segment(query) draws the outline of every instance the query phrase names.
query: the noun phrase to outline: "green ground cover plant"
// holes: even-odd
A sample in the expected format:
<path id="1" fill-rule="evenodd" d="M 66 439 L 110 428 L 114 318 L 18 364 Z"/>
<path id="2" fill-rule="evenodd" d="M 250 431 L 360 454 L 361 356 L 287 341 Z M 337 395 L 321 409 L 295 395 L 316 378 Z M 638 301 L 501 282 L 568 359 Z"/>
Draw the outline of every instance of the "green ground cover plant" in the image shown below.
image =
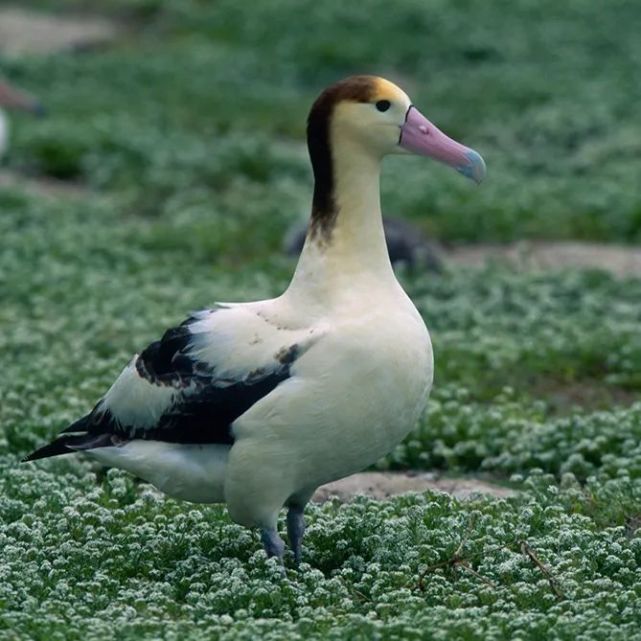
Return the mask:
<path id="1" fill-rule="evenodd" d="M 564 5 L 551 1 L 513 3 L 507 11 L 494 4 L 403 1 L 395 4 L 374 0 L 364 10 L 341 1 L 262 3 L 250 11 L 234 1 L 169 3 L 122 1 L 103 3 L 103 9 L 128 25 L 116 47 L 44 58 L 2 60 L 3 68 L 45 97 L 51 116 L 34 126 L 21 128 L 13 163 L 56 176 L 73 178 L 129 194 L 131 215 L 172 216 L 208 196 L 232 215 L 242 214 L 243 203 L 263 199 L 243 196 L 247 181 L 258 190 L 267 183 L 281 205 L 272 221 L 276 227 L 306 211 L 311 179 L 301 141 L 306 113 L 319 88 L 354 71 L 388 74 L 407 87 L 415 101 L 441 128 L 483 152 L 491 172 L 482 190 L 472 190 L 444 167 L 427 171 L 420 160 L 401 159 L 388 163 L 383 184 L 386 211 L 411 217 L 444 239 L 472 241 L 529 237 L 635 241 L 640 233 L 639 143 L 637 62 L 641 49 L 635 28 L 639 9 L 631 0 L 616 0 L 605 7 L 583 0 Z M 76 0 L 38 5 L 87 11 L 93 5 Z M 273 251 L 276 241 L 267 239 L 263 247 Z"/>
<path id="2" fill-rule="evenodd" d="M 520 238 L 579 238 L 634 243 L 641 232 L 641 210 L 637 64 L 641 51 L 636 31 L 640 11 L 633 2 L 514 3 L 428 2 L 369 3 L 367 12 L 348 3 L 266 2 L 248 12 L 237 2 L 110 0 L 100 10 L 128 26 L 111 46 L 44 57 L 0 58 L 3 72 L 45 99 L 50 117 L 36 122 L 17 119 L 7 168 L 17 175 L 74 187 L 74 193 L 45 192 L 28 181 L 0 188 L 0 639 L 220 639 L 641 640 L 641 354 L 641 278 L 617 278 L 599 271 L 518 272 L 498 264 L 479 270 L 449 267 L 439 275 L 399 274 L 431 330 L 436 360 L 435 388 L 426 418 L 378 468 L 479 476 L 515 489 L 513 498 L 460 501 L 439 493 L 309 506 L 308 550 L 300 573 L 281 570 L 263 555 L 257 535 L 233 524 L 220 506 L 195 506 L 163 498 L 150 487 L 116 470 L 106 471 L 76 456 L 21 466 L 18 459 L 91 407 L 131 356 L 191 311 L 221 300 L 249 300 L 277 294 L 286 284 L 294 264 L 279 254 L 285 230 L 308 210 L 311 182 L 303 141 L 305 111 L 320 87 L 345 74 L 368 70 L 397 78 L 441 127 L 484 153 L 490 170 L 487 184 L 476 190 L 434 164 L 391 158 L 383 180 L 384 210 L 406 216 L 445 242 L 499 241 Z M 41 1 L 30 5 L 49 11 L 96 11 L 94 3 Z"/>

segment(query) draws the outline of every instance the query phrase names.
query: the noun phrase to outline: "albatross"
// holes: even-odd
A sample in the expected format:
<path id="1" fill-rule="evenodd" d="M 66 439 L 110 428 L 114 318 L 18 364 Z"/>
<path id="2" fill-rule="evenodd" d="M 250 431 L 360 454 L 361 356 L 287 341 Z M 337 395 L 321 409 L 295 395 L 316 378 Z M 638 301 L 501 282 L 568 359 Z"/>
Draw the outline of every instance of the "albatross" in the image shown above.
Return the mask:
<path id="1" fill-rule="evenodd" d="M 17 109 L 30 112 L 41 116 L 44 112 L 42 105 L 32 96 L 16 89 L 4 81 L 0 80 L 0 158 L 5 154 L 8 148 L 9 140 L 9 126 L 7 117 L 2 108 Z"/>
<path id="2" fill-rule="evenodd" d="M 134 356 L 93 410 L 63 430 L 56 439 L 23 459 L 28 461 L 81 451 L 105 465 L 121 468 L 145 480 L 169 496 L 193 502 L 226 504 L 231 519 L 246 527 L 259 528 L 266 553 L 283 561 L 285 545 L 276 528 L 280 511 L 286 507 L 287 534 L 296 565 L 301 560 L 305 506 L 318 486 L 364 469 L 389 452 L 412 430 L 426 405 L 433 378 L 433 350 L 424 321 L 396 279 L 387 253 L 379 199 L 379 177 L 382 158 L 389 154 L 417 154 L 441 161 L 477 183 L 485 176 L 485 164 L 479 153 L 452 140 L 421 114 L 404 91 L 390 81 L 374 76 L 352 76 L 325 89 L 313 104 L 307 123 L 307 140 L 314 178 L 310 224 L 302 253 L 287 291 L 275 298 L 255 302 L 221 303 L 195 313 Z"/>

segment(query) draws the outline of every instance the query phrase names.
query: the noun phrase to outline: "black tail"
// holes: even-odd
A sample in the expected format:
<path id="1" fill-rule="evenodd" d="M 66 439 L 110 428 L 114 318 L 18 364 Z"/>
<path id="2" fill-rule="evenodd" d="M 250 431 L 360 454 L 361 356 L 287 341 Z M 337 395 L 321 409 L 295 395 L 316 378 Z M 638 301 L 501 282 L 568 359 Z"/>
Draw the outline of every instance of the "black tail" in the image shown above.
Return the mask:
<path id="1" fill-rule="evenodd" d="M 63 436 L 58 438 L 52 442 L 38 449 L 22 459 L 22 462 L 27 462 L 35 460 L 74 452 L 75 450 L 67 446 L 74 437 Z"/>
<path id="2" fill-rule="evenodd" d="M 22 463 L 49 457 L 72 453 L 82 450 L 90 449 L 112 445 L 112 435 L 107 433 L 95 434 L 87 433 L 88 416 L 80 419 L 62 431 L 61 435 L 52 442 L 38 449 L 22 459 Z M 75 433 L 77 434 L 66 434 L 67 432 Z"/>

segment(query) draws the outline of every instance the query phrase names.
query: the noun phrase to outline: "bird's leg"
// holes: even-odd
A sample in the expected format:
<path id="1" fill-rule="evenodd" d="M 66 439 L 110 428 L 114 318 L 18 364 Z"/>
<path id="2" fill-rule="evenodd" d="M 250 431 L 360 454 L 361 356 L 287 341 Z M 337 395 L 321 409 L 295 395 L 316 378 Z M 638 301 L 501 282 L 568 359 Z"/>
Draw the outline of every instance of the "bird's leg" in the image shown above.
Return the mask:
<path id="1" fill-rule="evenodd" d="M 277 557 L 282 565 L 284 550 L 284 542 L 280 537 L 275 527 L 273 528 L 265 528 L 261 530 L 261 539 L 268 557 Z"/>
<path id="2" fill-rule="evenodd" d="M 294 554 L 295 564 L 297 567 L 300 563 L 302 554 L 302 541 L 305 530 L 304 513 L 304 507 L 296 505 L 291 505 L 287 514 L 287 529 L 289 541 Z"/>

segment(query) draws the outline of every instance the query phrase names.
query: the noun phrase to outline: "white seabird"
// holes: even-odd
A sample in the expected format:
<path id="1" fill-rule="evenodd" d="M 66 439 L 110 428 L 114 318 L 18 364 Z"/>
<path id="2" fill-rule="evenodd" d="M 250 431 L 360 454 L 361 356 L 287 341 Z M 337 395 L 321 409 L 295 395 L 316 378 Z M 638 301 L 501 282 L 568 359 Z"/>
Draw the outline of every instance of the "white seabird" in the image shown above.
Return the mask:
<path id="1" fill-rule="evenodd" d="M 383 78 L 355 75 L 329 87 L 317 98 L 308 117 L 307 139 L 315 180 L 310 226 L 302 253 L 289 288 L 278 298 L 250 303 L 222 303 L 193 314 L 133 358 L 93 410 L 63 431 L 57 439 L 28 456 L 26 460 L 82 451 L 106 465 L 122 468 L 150 482 L 171 497 L 197 502 L 226 502 L 231 519 L 245 526 L 260 528 L 266 553 L 283 559 L 284 544 L 276 529 L 280 509 L 287 506 L 287 531 L 296 562 L 300 560 L 304 526 L 303 509 L 318 486 L 368 467 L 408 435 L 425 407 L 434 376 L 431 340 L 422 318 L 394 276 L 386 247 L 379 200 L 380 162 L 385 155 L 410 152 L 439 159 L 478 183 L 485 176 L 485 165 L 478 153 L 451 140 L 421 114 L 402 90 Z"/>
<path id="2" fill-rule="evenodd" d="M 14 88 L 6 82 L 0 80 L 0 158 L 2 158 L 8 149 L 9 141 L 9 124 L 7 116 L 2 107 L 9 109 L 17 109 L 30 112 L 41 116 L 44 110 L 41 105 L 36 99 L 29 95 Z"/>

